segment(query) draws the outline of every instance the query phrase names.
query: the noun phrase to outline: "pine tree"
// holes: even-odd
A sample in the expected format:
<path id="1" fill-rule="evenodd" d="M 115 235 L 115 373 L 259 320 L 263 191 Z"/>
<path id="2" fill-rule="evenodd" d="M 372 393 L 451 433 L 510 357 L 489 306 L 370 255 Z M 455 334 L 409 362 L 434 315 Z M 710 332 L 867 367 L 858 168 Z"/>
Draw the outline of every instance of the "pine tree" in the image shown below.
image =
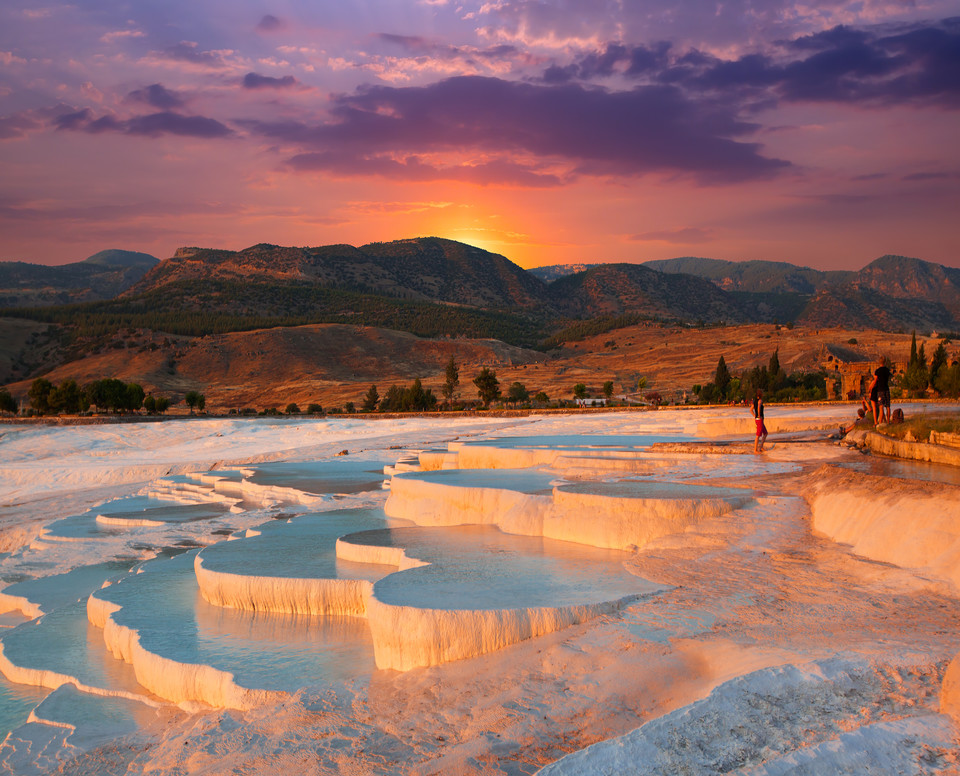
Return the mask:
<path id="1" fill-rule="evenodd" d="M 721 397 L 726 395 L 726 390 L 730 382 L 731 376 L 726 364 L 723 355 L 719 359 L 716 371 L 714 383 Z"/>
<path id="2" fill-rule="evenodd" d="M 364 412 L 374 412 L 377 408 L 380 398 L 375 384 L 372 384 L 365 396 L 363 401 L 362 408 Z"/>
<path id="3" fill-rule="evenodd" d="M 459 384 L 459 368 L 452 354 L 446 366 L 445 375 L 446 379 L 442 391 L 444 398 L 448 403 L 452 400 L 457 388 Z"/>
<path id="4" fill-rule="evenodd" d="M 473 381 L 478 390 L 478 396 L 484 404 L 484 406 L 488 406 L 490 402 L 496 400 L 500 395 L 499 381 L 496 377 L 496 373 L 485 366 Z"/>

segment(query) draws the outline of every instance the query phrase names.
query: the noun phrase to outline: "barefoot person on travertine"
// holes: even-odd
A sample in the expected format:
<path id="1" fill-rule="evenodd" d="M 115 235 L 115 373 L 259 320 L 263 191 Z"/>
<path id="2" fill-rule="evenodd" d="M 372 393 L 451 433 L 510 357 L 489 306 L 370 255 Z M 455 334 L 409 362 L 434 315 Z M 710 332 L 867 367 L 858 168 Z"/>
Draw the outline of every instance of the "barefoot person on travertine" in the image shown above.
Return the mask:
<path id="1" fill-rule="evenodd" d="M 755 453 L 761 453 L 768 434 L 767 430 L 764 423 L 764 407 L 762 399 L 762 390 L 758 389 L 755 397 L 752 403 L 752 411 L 756 421 L 756 432 L 755 445 L 754 449 Z"/>
<path id="2" fill-rule="evenodd" d="M 885 356 L 881 356 L 880 365 L 874 373 L 874 378 L 870 387 L 870 402 L 872 406 L 875 425 L 884 422 L 889 423 L 891 419 L 889 381 L 891 375 Z"/>

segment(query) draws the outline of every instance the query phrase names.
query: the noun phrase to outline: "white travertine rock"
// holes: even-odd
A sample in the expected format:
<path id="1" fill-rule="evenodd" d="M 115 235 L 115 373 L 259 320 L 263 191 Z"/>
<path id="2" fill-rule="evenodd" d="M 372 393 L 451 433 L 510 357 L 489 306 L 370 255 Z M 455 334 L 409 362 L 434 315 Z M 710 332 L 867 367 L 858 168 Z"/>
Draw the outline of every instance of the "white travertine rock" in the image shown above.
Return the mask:
<path id="1" fill-rule="evenodd" d="M 409 557 L 403 548 L 358 544 L 350 542 L 344 538 L 339 538 L 336 543 L 336 555 L 338 559 L 360 563 L 393 566 L 401 571 L 428 565 L 423 561 Z"/>
<path id="2" fill-rule="evenodd" d="M 377 600 L 375 594 L 368 602 L 368 616 L 373 639 L 377 668 L 403 671 L 474 657 L 501 649 L 524 640 L 540 636 L 586 621 L 602 614 L 612 613 L 637 596 L 629 596 L 619 601 L 577 606 L 484 610 L 444 610 L 390 605 Z"/>
<path id="3" fill-rule="evenodd" d="M 960 487 L 939 483 L 927 483 L 874 476 L 824 467 L 821 476 L 809 495 L 814 529 L 835 541 L 851 545 L 856 554 L 908 568 L 923 569 L 930 574 L 960 587 Z"/>
<path id="4" fill-rule="evenodd" d="M 100 598 L 94 593 L 88 598 L 87 609 L 90 623 L 102 628 L 105 644 L 115 657 L 132 664 L 138 682 L 150 692 L 175 703 L 201 702 L 210 706 L 243 710 L 269 703 L 278 703 L 289 695 L 285 692 L 244 688 L 236 684 L 232 674 L 207 665 L 183 663 L 146 650 L 141 644 L 138 630 L 117 623 L 114 615 L 123 608 Z"/>
<path id="5" fill-rule="evenodd" d="M 614 549 L 640 548 L 657 538 L 679 533 L 706 520 L 748 505 L 752 500 L 749 495 L 707 498 L 627 498 L 591 493 L 570 492 L 559 487 L 554 490 L 554 507 L 544 520 L 543 535 L 547 537 Z"/>
<path id="6" fill-rule="evenodd" d="M 550 502 L 548 497 L 531 496 L 517 491 L 500 489 L 495 487 L 464 487 L 419 479 L 412 475 L 396 476 L 391 480 L 390 495 L 384 508 L 387 516 L 407 519 L 417 525 L 432 526 L 448 526 L 466 524 L 485 524 L 498 525 L 502 516 L 516 509 L 522 510 L 533 498 L 547 508 Z"/>
<path id="7" fill-rule="evenodd" d="M 373 584 L 366 580 L 282 577 L 249 575 L 211 570 L 204 567 L 202 558 L 199 554 L 194 561 L 195 574 L 201 594 L 208 603 L 219 606 L 245 610 L 308 615 L 364 616 L 366 612 L 366 599 L 372 591 Z"/>
<path id="8" fill-rule="evenodd" d="M 555 486 L 551 495 L 488 487 L 473 487 L 410 475 L 393 477 L 385 512 L 392 517 L 403 518 L 424 526 L 479 524 L 496 525 L 506 532 L 557 539 L 613 549 L 636 549 L 657 538 L 682 531 L 702 521 L 747 505 L 753 501 L 749 491 L 737 492 L 730 489 L 714 489 L 678 484 L 669 493 L 662 484 L 631 483 L 602 485 L 586 493 L 572 485 Z"/>

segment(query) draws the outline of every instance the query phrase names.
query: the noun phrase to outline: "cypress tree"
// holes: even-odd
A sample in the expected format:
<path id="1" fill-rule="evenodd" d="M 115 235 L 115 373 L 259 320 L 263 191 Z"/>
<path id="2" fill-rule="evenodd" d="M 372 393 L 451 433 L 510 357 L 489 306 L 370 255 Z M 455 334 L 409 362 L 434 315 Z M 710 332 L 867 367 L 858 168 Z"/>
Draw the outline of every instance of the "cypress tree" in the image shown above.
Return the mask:
<path id="1" fill-rule="evenodd" d="M 726 390 L 731 380 L 731 376 L 726 364 L 723 355 L 719 359 L 716 371 L 714 382 L 720 394 L 725 396 Z"/>

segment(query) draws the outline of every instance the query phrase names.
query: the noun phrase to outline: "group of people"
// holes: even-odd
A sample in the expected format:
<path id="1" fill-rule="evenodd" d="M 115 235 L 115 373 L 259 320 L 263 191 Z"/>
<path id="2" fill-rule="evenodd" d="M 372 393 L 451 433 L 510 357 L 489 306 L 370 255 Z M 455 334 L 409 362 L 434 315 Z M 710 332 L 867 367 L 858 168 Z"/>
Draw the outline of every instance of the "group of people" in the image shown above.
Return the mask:
<path id="1" fill-rule="evenodd" d="M 869 404 L 867 398 L 862 399 L 862 405 L 858 410 L 858 418 L 848 427 L 840 427 L 841 437 L 859 425 L 868 423 L 868 416 L 872 414 L 874 427 L 882 422 L 888 423 L 892 421 L 890 398 L 890 383 L 891 373 L 885 357 L 881 357 L 879 366 L 874 372 L 873 379 L 869 387 Z M 762 453 L 768 434 L 764 421 L 763 390 L 758 389 L 751 405 L 752 413 L 756 422 L 756 434 L 754 448 L 754 453 Z"/>

